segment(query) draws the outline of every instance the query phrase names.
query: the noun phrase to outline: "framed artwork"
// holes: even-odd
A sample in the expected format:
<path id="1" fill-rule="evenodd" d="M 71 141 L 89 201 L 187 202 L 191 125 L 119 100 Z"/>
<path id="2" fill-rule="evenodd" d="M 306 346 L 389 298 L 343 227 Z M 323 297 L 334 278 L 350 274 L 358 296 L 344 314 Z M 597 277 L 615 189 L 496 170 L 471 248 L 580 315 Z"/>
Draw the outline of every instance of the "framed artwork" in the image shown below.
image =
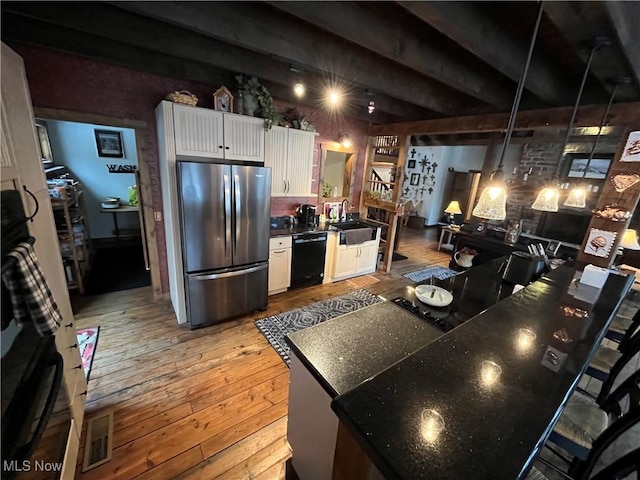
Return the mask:
<path id="1" fill-rule="evenodd" d="M 410 185 L 415 186 L 419 186 L 420 182 L 420 174 L 418 173 L 412 173 L 410 179 Z"/>
<path id="2" fill-rule="evenodd" d="M 621 162 L 640 162 L 640 131 L 632 131 L 629 135 L 623 151 L 622 155 L 620 159 Z"/>
<path id="3" fill-rule="evenodd" d="M 410 169 L 414 169 L 416 166 L 416 160 L 414 159 L 410 159 L 408 162 L 408 168 Z"/>
<path id="4" fill-rule="evenodd" d="M 234 98 L 230 91 L 224 86 L 222 86 L 213 94 L 214 100 L 214 109 L 219 111 L 228 112 L 233 112 L 233 102 Z"/>
<path id="5" fill-rule="evenodd" d="M 122 132 L 113 130 L 104 130 L 94 129 L 95 136 L 98 154 L 100 157 L 119 158 L 124 158 L 124 152 L 122 136 Z"/>
<path id="6" fill-rule="evenodd" d="M 40 123 L 36 123 L 36 129 L 38 137 L 40 147 L 42 162 L 46 164 L 53 163 L 53 157 L 50 145 L 47 129 L 45 125 Z"/>
<path id="7" fill-rule="evenodd" d="M 591 255 L 604 258 L 608 257 L 618 232 L 601 230 L 599 229 L 591 228 L 584 250 L 585 253 Z"/>
<path id="8" fill-rule="evenodd" d="M 596 158 L 589 160 L 588 158 L 578 157 L 572 158 L 567 177 L 578 178 L 605 179 L 611 163 L 611 159 L 601 158 Z"/>
<path id="9" fill-rule="evenodd" d="M 327 221 L 336 221 L 340 218 L 341 212 L 341 202 L 329 202 L 323 204 L 323 212 L 325 215 Z"/>

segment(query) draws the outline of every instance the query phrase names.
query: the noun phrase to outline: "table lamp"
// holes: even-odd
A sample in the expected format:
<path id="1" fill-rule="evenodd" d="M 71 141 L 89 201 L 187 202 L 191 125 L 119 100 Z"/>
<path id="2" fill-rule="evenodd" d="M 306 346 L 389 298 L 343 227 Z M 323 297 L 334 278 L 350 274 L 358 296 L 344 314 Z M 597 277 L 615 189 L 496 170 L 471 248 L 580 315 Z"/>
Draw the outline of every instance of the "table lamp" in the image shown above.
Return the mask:
<path id="1" fill-rule="evenodd" d="M 640 245 L 638 242 L 638 238 L 636 230 L 630 229 L 626 229 L 624 233 L 621 241 L 619 246 L 624 249 L 636 250 L 640 250 Z"/>
<path id="2" fill-rule="evenodd" d="M 449 223 L 451 224 L 455 224 L 455 220 L 454 215 L 457 214 L 462 214 L 459 203 L 458 201 L 451 201 L 447 207 L 444 211 L 445 214 L 446 212 L 449 216 Z"/>

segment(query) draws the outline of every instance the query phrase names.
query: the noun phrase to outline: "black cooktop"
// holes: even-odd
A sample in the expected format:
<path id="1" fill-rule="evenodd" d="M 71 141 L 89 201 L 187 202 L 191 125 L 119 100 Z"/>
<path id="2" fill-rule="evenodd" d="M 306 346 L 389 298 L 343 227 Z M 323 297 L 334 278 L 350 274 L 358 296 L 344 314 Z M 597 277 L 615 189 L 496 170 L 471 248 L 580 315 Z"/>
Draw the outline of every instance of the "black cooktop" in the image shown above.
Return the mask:
<path id="1" fill-rule="evenodd" d="M 449 312 L 445 310 L 438 312 L 434 309 L 430 309 L 424 304 L 418 300 L 411 301 L 403 297 L 397 297 L 390 300 L 398 306 L 411 313 L 438 329 L 444 332 L 447 332 L 456 326 L 448 322 L 443 317 L 449 317 Z"/>

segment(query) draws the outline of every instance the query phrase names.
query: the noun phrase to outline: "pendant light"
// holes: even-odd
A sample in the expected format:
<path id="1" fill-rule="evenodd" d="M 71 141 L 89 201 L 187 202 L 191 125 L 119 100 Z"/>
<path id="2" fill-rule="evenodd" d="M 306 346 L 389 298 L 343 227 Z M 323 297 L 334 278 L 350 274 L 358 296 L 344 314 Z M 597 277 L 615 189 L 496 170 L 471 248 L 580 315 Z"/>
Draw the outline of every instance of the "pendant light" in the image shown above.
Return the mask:
<path id="1" fill-rule="evenodd" d="M 508 125 L 503 144 L 498 167 L 491 175 L 491 180 L 481 193 L 478 203 L 472 212 L 473 216 L 480 218 L 491 220 L 504 220 L 506 217 L 506 186 L 504 180 L 504 173 L 502 169 L 507 147 L 509 143 L 514 127 L 518 109 L 530 63 L 543 11 L 543 2 L 541 1 L 526 60 L 520 77 L 518 86 L 510 114 Z"/>
<path id="2" fill-rule="evenodd" d="M 543 188 L 538 195 L 531 208 L 535 210 L 549 212 L 557 212 L 559 208 L 558 203 L 560 194 L 558 187 L 560 172 L 559 174 L 565 149 L 569 139 L 579 104 L 594 55 L 601 47 L 611 43 L 606 37 L 598 37 L 594 43 L 586 63 L 582 79 L 577 98 L 573 108 L 569 123 L 559 155 L 556 166 L 556 171 L 552 181 L 552 185 Z M 587 193 L 583 191 L 583 197 Z M 579 191 L 575 195 L 580 196 Z"/>
<path id="3" fill-rule="evenodd" d="M 607 118 L 618 86 L 630 82 L 630 77 L 624 77 L 616 82 L 613 87 L 609 100 L 600 124 L 595 140 L 591 149 L 587 163 L 588 166 L 593 158 L 601 133 Z M 571 190 L 567 199 L 564 203 L 565 206 L 580 208 L 584 208 L 586 205 L 586 190 L 581 186 L 574 188 Z"/>

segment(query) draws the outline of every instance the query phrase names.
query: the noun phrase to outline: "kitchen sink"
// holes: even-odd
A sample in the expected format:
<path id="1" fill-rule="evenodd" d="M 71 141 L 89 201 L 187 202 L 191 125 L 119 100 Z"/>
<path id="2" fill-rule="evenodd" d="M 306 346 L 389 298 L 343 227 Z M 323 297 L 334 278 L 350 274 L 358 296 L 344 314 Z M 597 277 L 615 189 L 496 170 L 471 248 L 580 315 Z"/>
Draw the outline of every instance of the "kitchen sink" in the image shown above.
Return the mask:
<path id="1" fill-rule="evenodd" d="M 358 221 L 350 221 L 346 222 L 339 222 L 332 224 L 330 228 L 339 232 L 339 245 L 346 245 L 346 232 L 351 230 L 362 229 L 370 229 L 371 233 L 370 240 L 375 240 L 377 236 L 377 226 L 365 223 Z"/>
<path id="2" fill-rule="evenodd" d="M 357 221 L 352 221 L 348 222 L 338 222 L 331 225 L 334 229 L 340 231 L 357 229 L 368 228 L 376 228 L 375 226 Z"/>

